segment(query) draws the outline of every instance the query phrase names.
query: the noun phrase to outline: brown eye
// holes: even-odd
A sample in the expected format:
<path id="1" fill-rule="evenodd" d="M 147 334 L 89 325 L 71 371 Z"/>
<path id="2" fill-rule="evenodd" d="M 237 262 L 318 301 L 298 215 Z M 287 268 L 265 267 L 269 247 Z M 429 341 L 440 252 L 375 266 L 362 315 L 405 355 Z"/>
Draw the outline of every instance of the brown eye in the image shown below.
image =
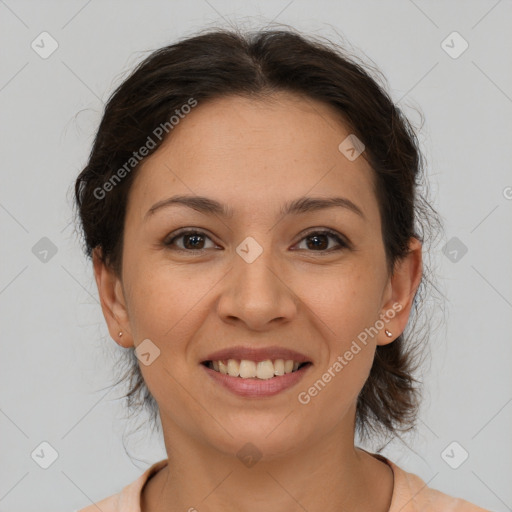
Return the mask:
<path id="1" fill-rule="evenodd" d="M 206 241 L 211 239 L 203 232 L 195 230 L 190 230 L 186 231 L 182 231 L 174 236 L 169 240 L 165 242 L 165 246 L 177 246 L 178 250 L 186 251 L 203 250 L 215 247 L 215 245 L 212 241 L 212 246 L 208 247 L 204 246 L 208 243 Z M 175 241 L 181 241 L 181 244 Z"/>
<path id="2" fill-rule="evenodd" d="M 339 249 L 329 247 L 329 239 L 333 240 L 337 243 L 338 247 L 344 248 L 348 247 L 347 243 L 335 232 L 326 230 L 322 231 L 313 232 L 309 234 L 301 240 L 301 243 L 306 240 L 306 250 L 314 252 L 331 252 L 331 250 L 341 250 Z"/>

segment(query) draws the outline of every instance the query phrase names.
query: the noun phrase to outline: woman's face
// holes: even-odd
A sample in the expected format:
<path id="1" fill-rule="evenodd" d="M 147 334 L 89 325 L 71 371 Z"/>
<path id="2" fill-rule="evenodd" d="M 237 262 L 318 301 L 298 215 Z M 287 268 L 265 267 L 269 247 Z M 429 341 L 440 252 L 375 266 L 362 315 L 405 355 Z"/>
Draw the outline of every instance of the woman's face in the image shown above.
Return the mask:
<path id="1" fill-rule="evenodd" d="M 129 195 L 125 226 L 121 282 L 112 277 L 114 300 L 104 310 L 112 336 L 123 346 L 142 345 L 140 366 L 146 383 L 159 406 L 164 432 L 185 433 L 199 443 L 232 455 L 250 441 L 263 456 L 268 458 L 314 444 L 333 431 L 353 436 L 356 399 L 370 372 L 376 345 L 390 343 L 404 329 L 419 274 L 407 269 L 394 282 L 387 273 L 379 210 L 372 182 L 372 171 L 364 158 L 340 151 L 339 146 L 350 134 L 329 107 L 319 102 L 281 93 L 271 102 L 228 97 L 199 105 L 173 129 L 171 136 L 139 169 Z M 244 381 L 249 390 L 244 396 L 240 377 L 227 377 L 203 364 L 213 352 L 236 347 L 263 349 L 271 347 L 296 351 L 310 364 L 292 376 Z M 231 215 L 209 211 L 200 197 L 220 205 Z M 298 202 L 300 198 L 319 199 L 344 198 L 335 204 Z M 164 205 L 160 202 L 177 196 L 195 201 L 192 207 L 180 202 Z M 382 326 L 382 315 L 391 311 L 394 318 Z M 287 379 L 289 386 L 277 392 L 279 379 Z M 264 364 L 260 368 L 264 372 L 281 366 Z M 223 385 L 228 380 L 237 386 L 238 392 Z M 248 361 L 269 358 L 247 355 Z M 300 206 L 282 214 L 291 203 Z M 241 363 L 249 373 L 253 363 Z M 179 234 L 184 227 L 196 234 Z M 385 335 L 385 328 L 393 333 L 392 339 Z M 320 232 L 331 229 L 335 236 Z"/>

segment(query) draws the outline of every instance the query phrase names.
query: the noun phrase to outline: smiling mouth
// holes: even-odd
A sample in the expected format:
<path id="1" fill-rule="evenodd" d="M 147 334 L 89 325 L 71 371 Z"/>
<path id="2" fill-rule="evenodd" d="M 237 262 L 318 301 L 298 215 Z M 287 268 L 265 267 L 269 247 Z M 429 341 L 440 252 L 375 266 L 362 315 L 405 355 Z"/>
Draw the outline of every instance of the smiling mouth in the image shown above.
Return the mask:
<path id="1" fill-rule="evenodd" d="M 201 363 L 208 368 L 222 374 L 243 379 L 255 379 L 266 380 L 296 372 L 303 368 L 313 363 L 305 362 L 300 363 L 292 360 L 286 360 L 282 359 L 259 361 L 228 359 L 229 360 L 209 361 L 205 361 Z"/>

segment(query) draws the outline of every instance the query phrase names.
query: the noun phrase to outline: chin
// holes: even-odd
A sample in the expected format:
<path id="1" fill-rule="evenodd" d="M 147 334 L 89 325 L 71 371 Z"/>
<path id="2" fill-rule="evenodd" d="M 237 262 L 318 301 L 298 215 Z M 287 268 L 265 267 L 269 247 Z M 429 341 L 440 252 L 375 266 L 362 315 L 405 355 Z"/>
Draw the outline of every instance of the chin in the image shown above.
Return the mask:
<path id="1" fill-rule="evenodd" d="M 222 429 L 216 430 L 216 435 L 209 439 L 213 447 L 228 456 L 236 455 L 241 460 L 246 457 L 251 460 L 269 461 L 289 454 L 296 450 L 306 442 L 308 437 L 307 431 L 302 424 L 300 430 L 289 423 L 291 418 L 285 419 L 287 413 L 277 415 L 268 413 L 258 419 L 253 410 L 251 413 L 239 418 L 232 417 L 231 421 L 221 423 L 227 432 Z"/>

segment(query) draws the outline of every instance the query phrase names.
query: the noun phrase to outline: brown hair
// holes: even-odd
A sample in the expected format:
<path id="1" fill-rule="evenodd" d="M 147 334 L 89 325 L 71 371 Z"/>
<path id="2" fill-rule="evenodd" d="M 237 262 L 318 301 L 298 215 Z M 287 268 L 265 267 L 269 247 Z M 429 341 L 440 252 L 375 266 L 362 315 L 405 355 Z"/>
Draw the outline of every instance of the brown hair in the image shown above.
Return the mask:
<path id="1" fill-rule="evenodd" d="M 409 122 L 368 69 L 333 43 L 324 39 L 303 36 L 292 29 L 259 31 L 244 34 L 241 30 L 215 29 L 182 40 L 151 53 L 114 92 L 107 103 L 88 161 L 75 183 L 75 198 L 84 238 L 85 253 L 91 258 L 93 248 L 100 247 L 103 261 L 121 275 L 124 220 L 128 193 L 138 166 L 132 161 L 133 170 L 127 169 L 126 164 L 137 150 L 148 143 L 148 135 L 155 143 L 146 157 L 157 149 L 166 138 L 154 136 L 156 127 L 166 126 L 171 137 L 170 117 L 193 99 L 198 103 L 229 95 L 238 95 L 261 99 L 269 98 L 273 92 L 288 91 L 323 102 L 339 114 L 350 131 L 365 144 L 364 156 L 374 171 L 375 194 L 378 200 L 382 222 L 382 234 L 389 271 L 393 271 L 395 263 L 407 254 L 409 237 L 419 238 L 425 249 L 426 234 L 439 231 L 441 224 L 438 215 L 421 193 L 423 161 L 416 136 Z M 418 330 L 417 320 L 428 280 L 428 269 L 424 262 L 423 277 L 414 299 L 412 313 L 406 331 L 389 344 L 377 347 L 372 368 L 357 400 L 356 431 L 362 439 L 369 438 L 370 432 L 394 436 L 414 428 L 420 402 L 420 382 L 412 375 L 421 365 L 420 357 L 429 335 L 429 324 Z M 126 395 L 129 411 L 143 405 L 147 408 L 157 429 L 158 406 L 144 382 L 135 353 L 132 349 L 123 352 L 125 373 L 119 381 L 127 381 L 130 389 Z M 108 181 L 112 184 L 107 193 L 100 192 Z"/>

